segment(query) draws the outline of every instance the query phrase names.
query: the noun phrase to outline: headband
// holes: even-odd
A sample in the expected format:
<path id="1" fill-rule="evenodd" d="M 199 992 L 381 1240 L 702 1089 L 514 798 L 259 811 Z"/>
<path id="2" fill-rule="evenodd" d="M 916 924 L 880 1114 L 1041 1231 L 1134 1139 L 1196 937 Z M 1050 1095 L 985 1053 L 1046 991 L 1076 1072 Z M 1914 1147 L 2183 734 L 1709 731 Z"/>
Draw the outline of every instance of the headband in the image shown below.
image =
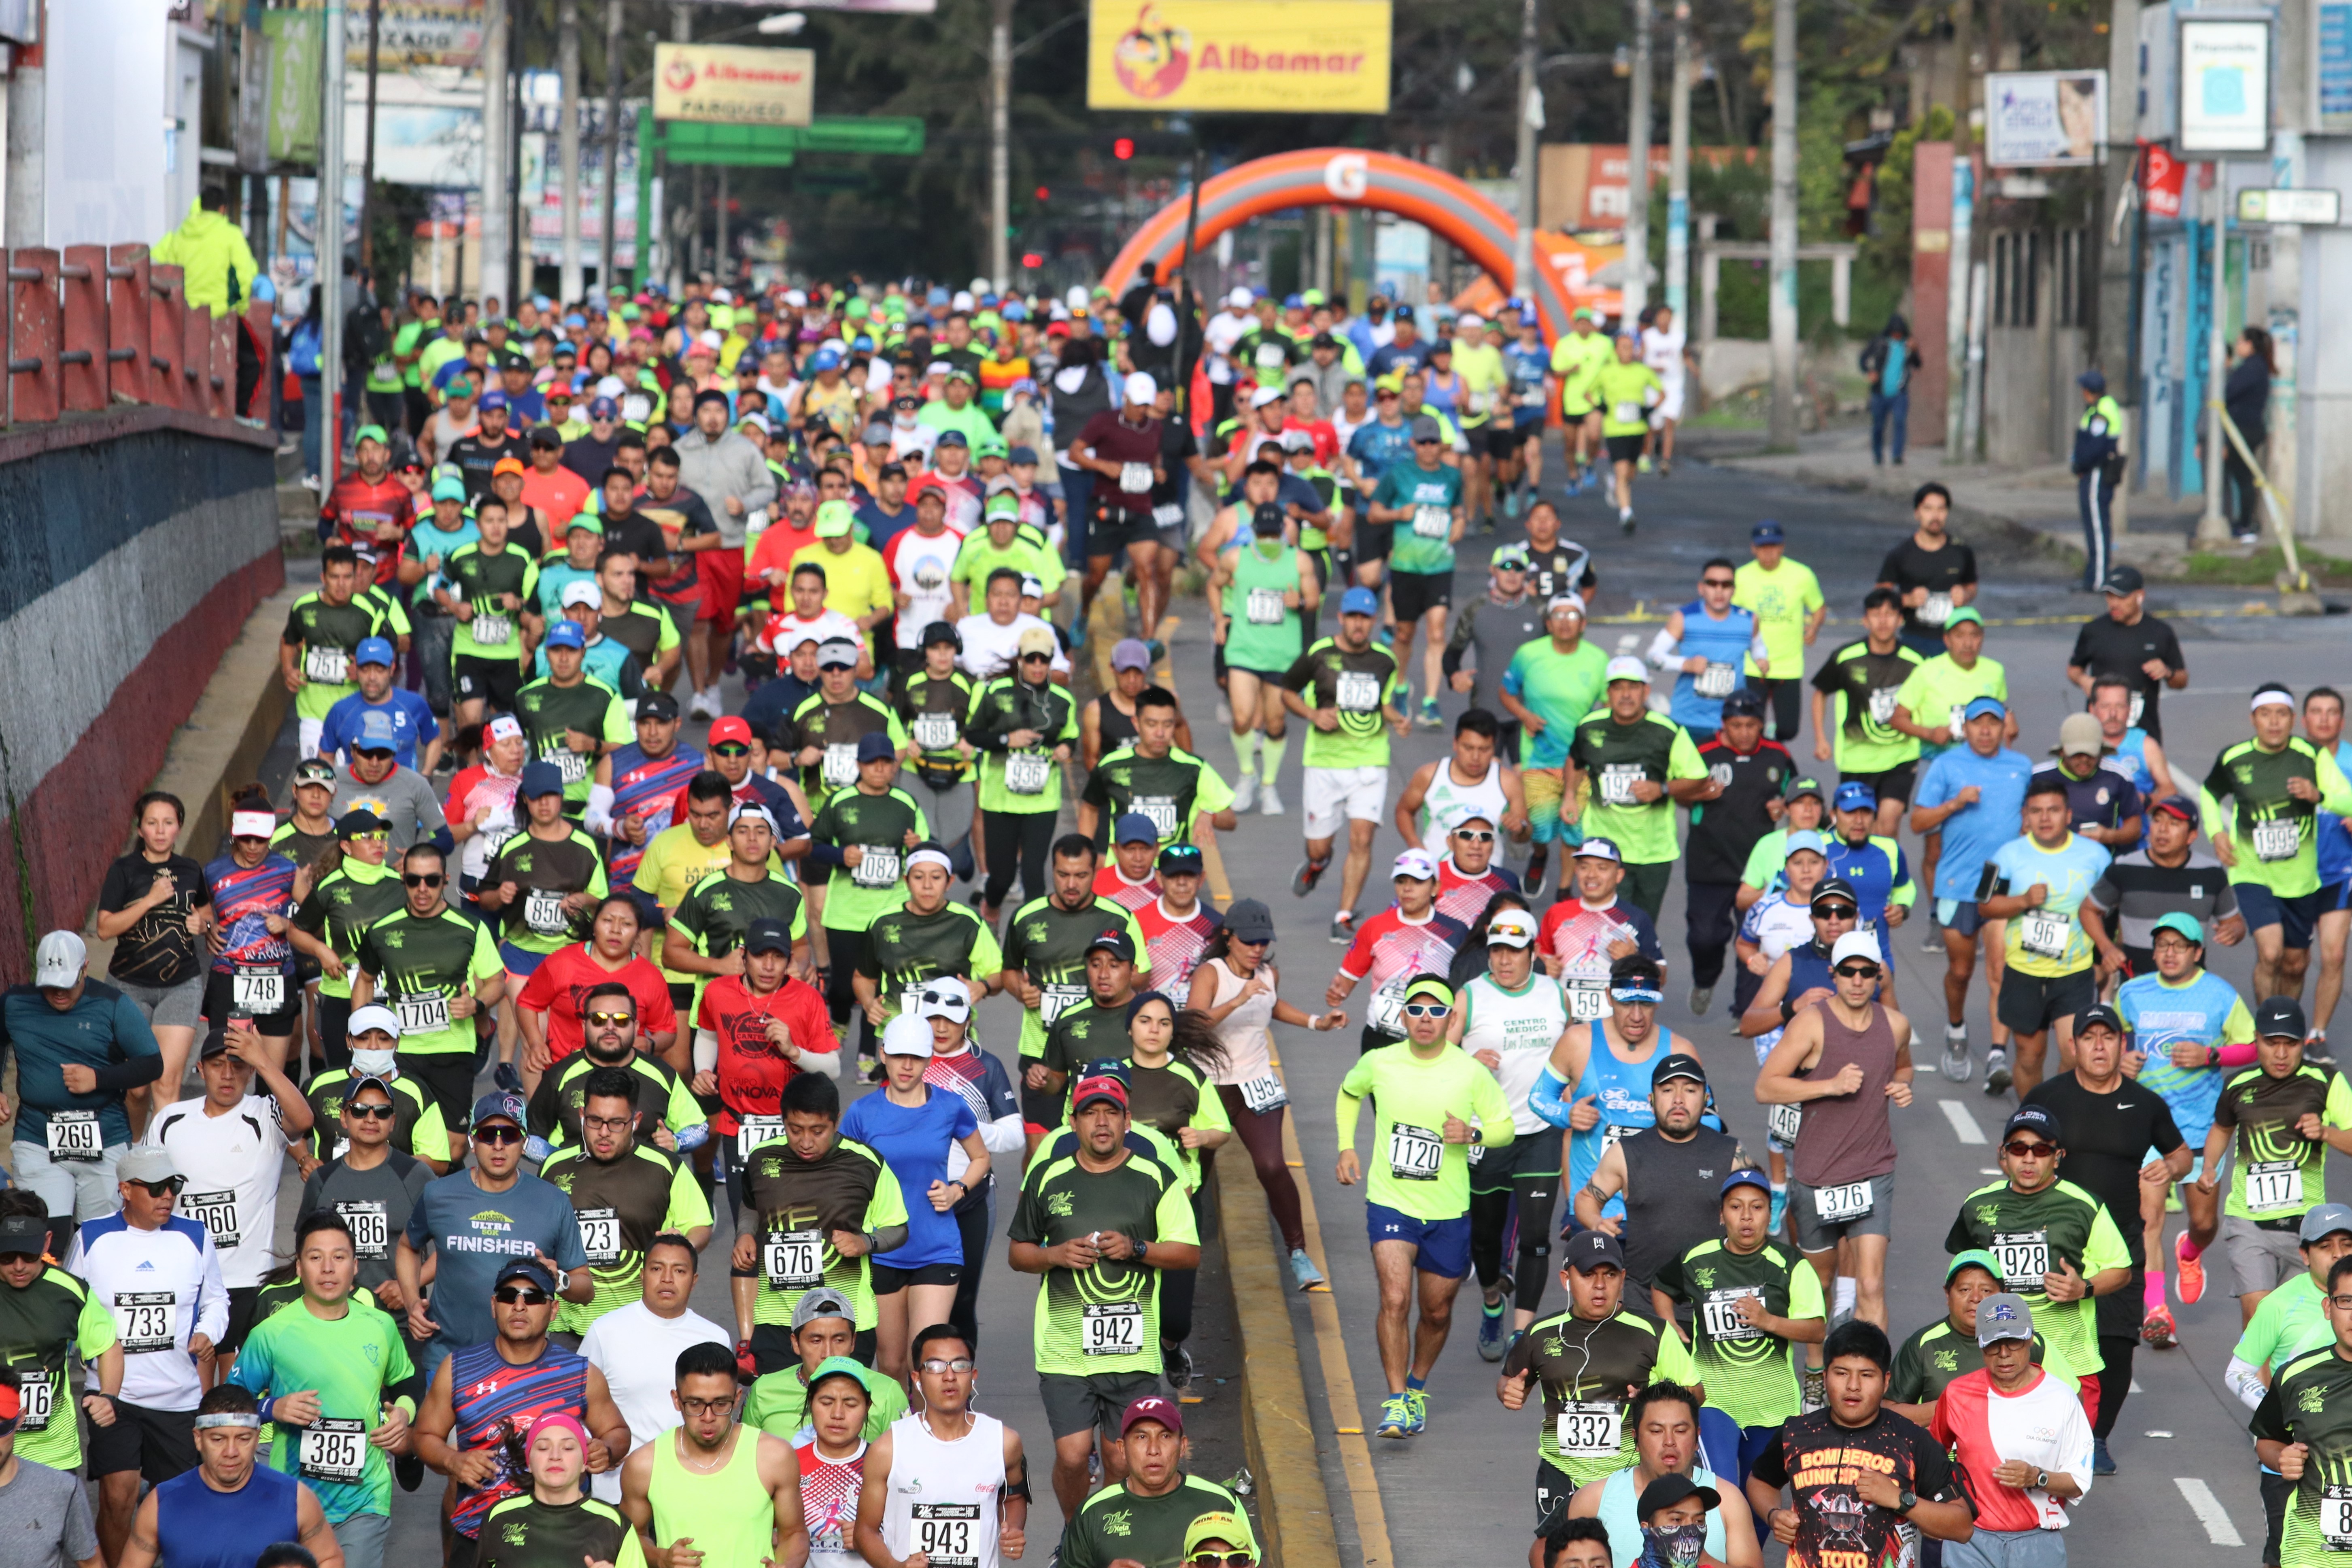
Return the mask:
<path id="1" fill-rule="evenodd" d="M 501 715 L 490 721 L 486 732 L 488 739 L 494 742 L 522 738 L 523 731 L 518 721 L 512 715 Z"/>
<path id="2" fill-rule="evenodd" d="M 950 858 L 944 853 L 937 849 L 926 847 L 914 850 L 906 860 L 906 869 L 910 872 L 914 868 L 924 866 L 935 866 L 948 872 L 952 879 L 954 867 Z"/>
<path id="3" fill-rule="evenodd" d="M 580 1420 L 569 1413 L 556 1411 L 543 1415 L 530 1425 L 526 1435 L 524 1447 L 527 1453 L 538 1436 L 551 1426 L 571 1431 L 583 1454 L 588 1445 L 589 1438 Z"/>
<path id="4" fill-rule="evenodd" d="M 1642 984 L 1612 987 L 1610 994 L 1614 1000 L 1626 1004 L 1645 1003 L 1655 1005 L 1663 1001 L 1662 989 Z"/>
<path id="5" fill-rule="evenodd" d="M 2292 694 L 2284 688 L 2266 687 L 2253 693 L 2249 711 L 2272 704 L 2284 705 L 2291 709 L 2295 705 Z"/>
<path id="6" fill-rule="evenodd" d="M 219 1411 L 198 1414 L 194 1419 L 194 1429 L 221 1428 L 242 1428 L 257 1430 L 262 1422 L 257 1412 Z"/>

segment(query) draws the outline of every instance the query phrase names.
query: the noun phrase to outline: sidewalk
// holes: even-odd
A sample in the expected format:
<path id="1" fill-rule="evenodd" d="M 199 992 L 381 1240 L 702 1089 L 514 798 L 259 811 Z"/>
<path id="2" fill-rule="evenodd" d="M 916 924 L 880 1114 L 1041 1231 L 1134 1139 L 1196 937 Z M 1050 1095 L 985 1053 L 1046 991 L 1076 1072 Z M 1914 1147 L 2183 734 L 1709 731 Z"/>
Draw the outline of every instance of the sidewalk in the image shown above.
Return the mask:
<path id="1" fill-rule="evenodd" d="M 2024 469 L 1984 464 L 1945 465 L 1941 447 L 1912 448 L 1904 466 L 1873 465 L 1866 426 L 1854 423 L 1801 437 L 1795 454 L 1766 454 L 1760 432 L 1701 430 L 1678 434 L 1678 447 L 1708 462 L 1803 483 L 1886 496 L 1906 511 L 1916 487 L 1931 479 L 1946 484 L 1953 495 L 1954 531 L 1980 543 L 1986 531 L 2020 530 L 2042 549 L 2080 563 L 2082 543 L 2074 477 L 2062 462 Z M 2116 559 L 2138 566 L 2153 579 L 2179 575 L 2202 504 L 2198 497 L 2173 501 L 2152 490 L 2130 496 L 2126 523 L 2116 541 Z"/>

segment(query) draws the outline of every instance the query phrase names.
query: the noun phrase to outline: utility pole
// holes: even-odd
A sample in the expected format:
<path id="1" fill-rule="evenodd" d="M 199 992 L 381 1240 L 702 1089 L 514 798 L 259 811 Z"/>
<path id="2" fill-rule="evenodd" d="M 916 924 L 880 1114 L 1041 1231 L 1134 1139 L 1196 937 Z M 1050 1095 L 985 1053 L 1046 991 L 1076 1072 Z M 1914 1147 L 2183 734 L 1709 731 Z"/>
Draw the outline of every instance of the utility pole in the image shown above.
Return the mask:
<path id="1" fill-rule="evenodd" d="M 535 276 L 529 246 L 530 222 L 522 209 L 520 173 L 523 121 L 525 117 L 521 89 L 521 20 L 528 0 L 508 0 L 508 72 L 500 90 L 506 93 L 508 105 L 503 122 L 507 133 L 504 161 L 505 205 L 507 208 L 508 276 L 512 292 L 517 298 L 530 292 Z"/>
<path id="2" fill-rule="evenodd" d="M 1539 81 L 1538 0 L 1523 0 L 1518 54 L 1518 94 L 1520 112 L 1517 128 L 1517 205 L 1513 259 L 1512 293 L 1531 306 L 1537 296 L 1537 278 L 1533 237 L 1538 218 L 1539 185 L 1539 158 L 1538 133 L 1545 121 Z"/>
<path id="3" fill-rule="evenodd" d="M 359 246 L 362 272 L 367 287 L 373 287 L 373 184 L 374 173 L 382 0 L 368 0 L 369 29 L 366 82 L 366 106 L 359 230 Z"/>
<path id="4" fill-rule="evenodd" d="M 2201 171 L 2207 184 L 2201 205 L 2210 222 L 2207 357 L 2202 424 L 2205 431 L 2204 510 L 2197 526 L 2196 540 L 2200 544 L 2225 542 L 2231 537 L 2231 524 L 2225 509 L 2223 455 L 2231 450 L 2222 428 L 2222 391 L 2228 374 L 2224 264 L 2227 224 L 2225 184 L 2218 162 L 2208 162 Z"/>
<path id="5" fill-rule="evenodd" d="M 1961 0 L 1956 8 L 1953 52 L 1956 61 L 1951 208 L 1946 287 L 1946 464 L 1965 463 L 1973 456 L 1964 439 L 1967 393 L 1966 370 L 1969 339 L 1968 319 L 1973 256 L 1974 174 L 1971 120 L 1974 82 L 1971 49 L 1974 5 L 1969 0 Z"/>
<path id="6" fill-rule="evenodd" d="M 608 294 L 616 278 L 616 221 L 622 121 L 624 0 L 606 0 L 605 59 L 607 76 L 603 146 L 603 200 L 599 256 L 598 288 Z M 644 242 L 644 216 L 640 214 L 638 244 L 641 251 Z"/>
<path id="7" fill-rule="evenodd" d="M 513 286 L 509 247 L 509 213 L 505 197 L 508 181 L 507 158 L 509 150 L 507 81 L 509 60 L 509 0 L 484 0 L 481 68 L 483 94 L 481 276 L 483 295 L 497 294 L 511 309 L 520 291 Z"/>
<path id="8" fill-rule="evenodd" d="M 557 15 L 557 58 L 561 99 L 559 109 L 562 237 L 560 286 L 562 300 L 567 305 L 581 299 L 584 289 L 580 217 L 581 184 L 581 148 L 579 100 L 581 81 L 579 0 L 559 0 Z"/>
<path id="9" fill-rule="evenodd" d="M 45 218 L 46 128 L 45 87 L 46 9 L 43 0 L 34 0 L 39 43 L 14 47 L 13 67 L 7 81 L 5 114 L 5 243 L 10 250 L 47 245 Z M 174 222 L 184 215 L 166 214 Z"/>
<path id="10" fill-rule="evenodd" d="M 345 50 L 345 0 L 325 0 L 321 126 L 314 245 L 321 331 L 320 387 L 328 409 L 321 448 L 321 493 L 331 491 L 337 480 L 341 446 L 340 405 L 344 386 L 342 369 L 344 303 L 342 299 Z"/>
<path id="11" fill-rule="evenodd" d="M 1797 19 L 1795 0 L 1773 0 L 1772 142 L 1769 247 L 1769 317 L 1771 378 L 1769 442 L 1775 448 L 1794 449 L 1798 432 L 1798 212 Z"/>
<path id="12" fill-rule="evenodd" d="M 1651 39 L 1654 29 L 1653 0 L 1634 0 L 1629 121 L 1628 216 L 1624 230 L 1625 263 L 1622 291 L 1623 305 L 1618 331 L 1633 331 L 1647 301 L 1649 175 L 1654 68 Z"/>
<path id="13" fill-rule="evenodd" d="M 991 232 L 986 256 L 992 286 L 1001 292 L 1010 280 L 1009 247 L 1010 216 L 1009 122 L 1012 69 L 1011 35 L 1013 0 L 992 0 L 990 42 L 991 144 L 990 153 Z"/>
<path id="14" fill-rule="evenodd" d="M 1689 0 L 1675 0 L 1672 78 L 1670 87 L 1670 150 L 1664 286 L 1666 305 L 1674 311 L 1675 325 L 1687 331 L 1689 195 L 1691 50 L 1691 10 Z"/>
<path id="15" fill-rule="evenodd" d="M 670 278 L 672 294 L 681 299 L 689 267 L 693 264 L 692 249 L 698 248 L 701 190 L 701 164 L 696 164 L 689 184 L 691 188 L 690 204 L 679 211 L 692 216 L 673 225 L 667 232 L 673 237 L 665 248 L 665 260 Z M 674 0 L 670 7 L 672 42 L 688 43 L 693 40 L 693 8 L 686 0 Z M 670 198 L 671 185 L 665 159 L 663 185 L 666 202 Z"/>

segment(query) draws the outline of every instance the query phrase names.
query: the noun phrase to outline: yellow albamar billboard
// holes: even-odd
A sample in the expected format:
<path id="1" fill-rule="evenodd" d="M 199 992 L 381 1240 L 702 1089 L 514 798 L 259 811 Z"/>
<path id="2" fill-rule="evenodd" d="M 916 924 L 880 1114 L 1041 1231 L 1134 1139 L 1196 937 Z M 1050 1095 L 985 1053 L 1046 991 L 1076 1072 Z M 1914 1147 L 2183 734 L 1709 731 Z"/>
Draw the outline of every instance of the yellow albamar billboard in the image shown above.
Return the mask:
<path id="1" fill-rule="evenodd" d="M 661 43 L 656 45 L 653 110 L 656 119 L 744 125 L 807 126 L 813 119 L 814 54 L 811 50 Z"/>
<path id="2" fill-rule="evenodd" d="M 1390 0 L 1091 0 L 1088 101 L 1092 109 L 1269 112 L 1386 112 L 1389 107 L 1392 16 Z"/>

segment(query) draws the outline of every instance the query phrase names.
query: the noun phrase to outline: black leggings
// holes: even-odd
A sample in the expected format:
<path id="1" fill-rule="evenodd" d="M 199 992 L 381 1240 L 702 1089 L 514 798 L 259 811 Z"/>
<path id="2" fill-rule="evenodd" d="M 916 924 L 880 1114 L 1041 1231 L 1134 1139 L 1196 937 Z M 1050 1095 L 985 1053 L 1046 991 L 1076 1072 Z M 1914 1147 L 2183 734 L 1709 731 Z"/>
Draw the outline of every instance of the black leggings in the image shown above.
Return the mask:
<path id="1" fill-rule="evenodd" d="M 2102 1335 L 2098 1338 L 2097 1348 L 2105 1362 L 2100 1376 L 2099 1408 L 2093 1423 L 2095 1437 L 2104 1441 L 2111 1435 L 2131 1387 L 2134 1353 L 2139 1342 L 2137 1335 Z"/>
<path id="2" fill-rule="evenodd" d="M 1025 898 L 1034 899 L 1049 893 L 1048 858 L 1058 823 L 1057 812 L 1014 813 L 991 809 L 982 815 L 988 873 L 981 902 L 988 909 L 1000 909 L 1011 887 L 1017 866 Z"/>
<path id="3" fill-rule="evenodd" d="M 830 965 L 825 1002 L 836 1025 L 854 1016 L 858 1034 L 858 1054 L 862 1057 L 876 1054 L 875 1032 L 862 1007 L 858 1005 L 852 979 L 869 955 L 865 930 L 844 930 L 826 927 Z"/>
<path id="4" fill-rule="evenodd" d="M 1163 1270 L 1160 1275 L 1160 1336 L 1163 1344 L 1181 1344 L 1188 1340 L 1192 1330 L 1198 1268 Z M 1191 1198 L 1197 1234 L 1202 1234 L 1201 1196 L 1196 1191 Z"/>
<path id="5" fill-rule="evenodd" d="M 989 1204 L 985 1196 L 959 1209 L 955 1215 L 961 1242 L 963 1264 L 949 1321 L 975 1354 L 979 1345 L 976 1309 L 981 1279 L 990 1241 Z"/>
<path id="6" fill-rule="evenodd" d="M 1482 1288 L 1491 1288 L 1500 1277 L 1507 1230 L 1517 1227 L 1516 1265 L 1513 1271 L 1515 1306 L 1521 1310 L 1538 1312 L 1545 1291 L 1553 1209 L 1563 1174 L 1557 1173 L 1515 1175 L 1508 1189 L 1487 1192 L 1471 1192 L 1472 1263 Z"/>
<path id="7" fill-rule="evenodd" d="M 1244 1143 L 1274 1214 L 1286 1250 L 1297 1251 L 1305 1249 L 1302 1211 L 1297 1184 L 1286 1165 L 1283 1150 L 1283 1108 L 1262 1113 L 1248 1110 L 1237 1085 L 1220 1085 L 1217 1091 L 1237 1138 Z"/>
<path id="8" fill-rule="evenodd" d="M 1759 678 L 1749 680 L 1749 688 L 1763 687 L 1770 711 L 1775 739 L 1784 745 L 1791 745 L 1801 727 L 1803 680 L 1798 677 Z"/>

